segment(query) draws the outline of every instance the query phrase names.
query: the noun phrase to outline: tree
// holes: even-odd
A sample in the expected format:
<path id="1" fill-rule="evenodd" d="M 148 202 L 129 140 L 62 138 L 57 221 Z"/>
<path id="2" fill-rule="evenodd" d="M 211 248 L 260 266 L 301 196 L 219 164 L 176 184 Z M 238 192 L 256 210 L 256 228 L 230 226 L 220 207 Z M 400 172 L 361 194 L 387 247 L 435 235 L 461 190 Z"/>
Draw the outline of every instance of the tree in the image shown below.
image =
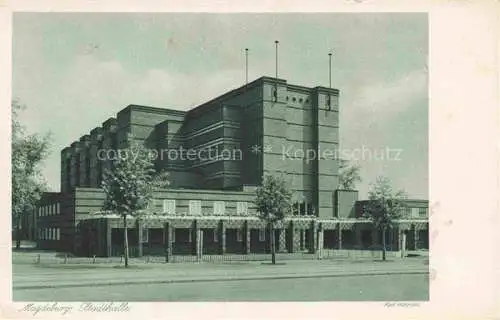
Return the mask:
<path id="1" fill-rule="evenodd" d="M 49 154 L 50 135 L 26 134 L 26 128 L 19 122 L 19 113 L 25 109 L 25 106 L 21 105 L 18 100 L 13 100 L 11 104 L 12 110 L 12 140 L 11 144 L 12 148 L 11 154 L 12 176 L 12 221 L 15 228 L 16 248 L 19 249 L 21 240 L 21 227 L 23 216 L 28 213 L 33 212 L 43 192 L 47 190 L 46 183 L 42 177 L 40 166 Z"/>
<path id="2" fill-rule="evenodd" d="M 276 264 L 275 241 L 274 226 L 278 221 L 282 221 L 290 211 L 292 203 L 292 192 L 288 189 L 286 180 L 281 176 L 265 175 L 261 186 L 256 189 L 256 201 L 257 210 L 260 219 L 266 222 L 270 230 L 270 242 L 272 258 L 272 264 Z"/>
<path id="3" fill-rule="evenodd" d="M 124 228 L 124 248 L 125 267 L 128 267 L 129 250 L 128 244 L 127 219 L 129 215 L 139 220 L 146 214 L 146 210 L 153 199 L 154 191 L 160 188 L 164 188 L 169 184 L 166 172 L 157 172 L 154 170 L 153 153 L 143 145 L 136 142 L 132 137 L 129 141 L 128 147 L 118 150 L 116 159 L 114 159 L 112 169 L 106 170 L 103 180 L 102 186 L 106 196 L 103 209 L 106 213 L 116 213 L 120 215 L 123 220 Z M 137 240 L 141 243 L 141 239 Z"/>
<path id="4" fill-rule="evenodd" d="M 360 166 L 351 164 L 346 160 L 340 160 L 339 165 L 339 185 L 341 189 L 346 190 L 355 190 L 356 184 L 362 181 L 360 174 Z"/>
<path id="5" fill-rule="evenodd" d="M 365 205 L 363 214 L 367 218 L 371 220 L 376 229 L 382 232 L 382 246 L 383 260 L 386 261 L 386 232 L 392 228 L 400 217 L 403 215 L 406 204 L 407 197 L 404 191 L 400 191 L 394 192 L 389 179 L 385 177 L 378 177 L 375 183 L 371 185 L 371 189 L 369 192 L 367 204 Z"/>

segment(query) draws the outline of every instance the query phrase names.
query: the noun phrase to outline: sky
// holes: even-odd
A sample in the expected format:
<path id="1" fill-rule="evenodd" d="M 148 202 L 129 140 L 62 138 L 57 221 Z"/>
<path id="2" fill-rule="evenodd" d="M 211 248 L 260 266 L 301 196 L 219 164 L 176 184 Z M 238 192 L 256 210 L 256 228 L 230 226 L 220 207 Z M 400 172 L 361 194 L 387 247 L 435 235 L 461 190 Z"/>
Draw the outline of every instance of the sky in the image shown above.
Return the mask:
<path id="1" fill-rule="evenodd" d="M 249 81 L 265 76 L 275 76 L 275 40 L 279 40 L 279 78 L 286 79 L 288 83 L 307 86 L 328 86 L 328 53 L 332 52 L 332 86 L 340 90 L 340 146 L 345 154 L 351 154 L 351 162 L 360 165 L 362 181 L 358 186 L 361 199 L 366 198 L 370 186 L 379 175 L 389 177 L 395 189 L 404 189 L 411 198 L 428 199 L 428 32 L 427 15 L 423 13 L 348 13 L 278 14 L 134 13 L 14 13 L 13 25 L 13 97 L 28 107 L 21 115 L 21 120 L 31 133 L 52 133 L 51 153 L 43 165 L 43 174 L 52 191 L 60 191 L 60 151 L 129 104 L 136 104 L 186 110 L 245 84 L 245 48 L 249 48 Z"/>

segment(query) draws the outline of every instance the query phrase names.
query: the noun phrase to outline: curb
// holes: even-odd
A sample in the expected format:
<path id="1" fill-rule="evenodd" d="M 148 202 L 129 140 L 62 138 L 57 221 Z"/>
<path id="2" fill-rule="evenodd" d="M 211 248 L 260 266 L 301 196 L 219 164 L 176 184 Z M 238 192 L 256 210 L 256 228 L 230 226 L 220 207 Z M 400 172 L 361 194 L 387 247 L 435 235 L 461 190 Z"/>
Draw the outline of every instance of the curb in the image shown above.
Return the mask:
<path id="1" fill-rule="evenodd" d="M 225 278 L 221 277 L 205 278 L 178 279 L 162 280 L 149 280 L 127 281 L 121 281 L 92 283 L 56 284 L 41 285 L 35 286 L 31 285 L 27 286 L 13 286 L 13 290 L 27 290 L 40 289 L 63 288 L 90 287 L 100 287 L 122 285 L 153 284 L 195 283 L 202 282 L 219 282 L 240 281 L 263 280 L 282 280 L 291 279 L 326 278 L 347 277 L 360 276 L 371 276 L 394 275 L 404 275 L 429 274 L 428 271 L 423 270 L 421 271 L 397 271 L 389 272 L 385 271 L 375 272 L 355 273 L 304 275 L 285 275 L 281 276 L 277 275 L 267 276 L 256 276 Z"/>

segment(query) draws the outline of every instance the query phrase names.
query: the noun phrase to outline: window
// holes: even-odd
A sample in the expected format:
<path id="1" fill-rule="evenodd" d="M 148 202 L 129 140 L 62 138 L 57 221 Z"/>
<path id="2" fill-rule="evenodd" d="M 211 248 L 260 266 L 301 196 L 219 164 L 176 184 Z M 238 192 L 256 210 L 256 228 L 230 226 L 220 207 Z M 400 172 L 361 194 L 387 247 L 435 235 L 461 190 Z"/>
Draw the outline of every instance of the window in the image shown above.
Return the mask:
<path id="1" fill-rule="evenodd" d="M 142 233 L 141 243 L 148 243 L 149 241 L 149 229 L 145 228 L 143 228 Z"/>
<path id="2" fill-rule="evenodd" d="M 173 199 L 165 199 L 167 200 L 163 200 L 163 212 L 170 215 L 175 215 L 176 207 L 176 201 Z"/>
<path id="3" fill-rule="evenodd" d="M 419 208 L 418 215 L 421 216 L 427 216 L 427 208 Z"/>
<path id="4" fill-rule="evenodd" d="M 326 101 L 327 109 L 330 110 L 331 110 L 331 97 L 329 96 L 326 97 Z"/>
<path id="5" fill-rule="evenodd" d="M 188 229 L 188 242 L 192 242 L 192 229 Z"/>
<path id="6" fill-rule="evenodd" d="M 39 217 L 42 216 L 42 209 L 40 206 L 38 209 L 38 215 Z"/>
<path id="7" fill-rule="evenodd" d="M 302 103 L 303 102 L 303 98 L 299 98 L 299 103 Z"/>
<path id="8" fill-rule="evenodd" d="M 420 208 L 414 208 L 416 207 L 412 208 L 411 209 L 411 216 L 412 218 L 417 217 L 418 217 L 418 209 Z"/>
<path id="9" fill-rule="evenodd" d="M 171 228 L 171 239 L 172 243 L 175 243 L 176 236 L 175 232 L 175 228 Z"/>
<path id="10" fill-rule="evenodd" d="M 264 241 L 266 240 L 266 229 L 259 229 L 259 241 L 263 242 Z"/>
<path id="11" fill-rule="evenodd" d="M 298 202 L 294 202 L 292 206 L 292 214 L 294 215 L 298 215 L 299 213 L 299 204 Z"/>
<path id="12" fill-rule="evenodd" d="M 248 204 L 247 202 L 237 202 L 237 215 L 245 215 L 247 214 Z"/>
<path id="13" fill-rule="evenodd" d="M 225 213 L 225 202 L 223 201 L 214 201 L 213 206 L 213 214 L 216 215 L 224 215 Z"/>
<path id="14" fill-rule="evenodd" d="M 57 228 L 56 231 L 56 240 L 60 240 L 60 228 Z"/>
<path id="15" fill-rule="evenodd" d="M 218 242 L 218 232 L 217 232 L 218 230 L 219 229 L 215 228 L 211 230 L 213 230 L 213 242 Z"/>
<path id="16" fill-rule="evenodd" d="M 57 203 L 56 206 L 56 210 L 57 214 L 61 214 L 60 209 L 60 203 Z"/>
<path id="17" fill-rule="evenodd" d="M 199 200 L 190 200 L 189 203 L 189 211 L 190 215 L 201 215 L 201 201 Z"/>
<path id="18" fill-rule="evenodd" d="M 52 228 L 48 228 L 48 233 L 47 240 L 52 240 L 52 230 L 53 230 Z"/>
<path id="19" fill-rule="evenodd" d="M 411 216 L 411 208 L 407 207 L 406 206 L 403 210 L 404 216 L 408 217 Z"/>

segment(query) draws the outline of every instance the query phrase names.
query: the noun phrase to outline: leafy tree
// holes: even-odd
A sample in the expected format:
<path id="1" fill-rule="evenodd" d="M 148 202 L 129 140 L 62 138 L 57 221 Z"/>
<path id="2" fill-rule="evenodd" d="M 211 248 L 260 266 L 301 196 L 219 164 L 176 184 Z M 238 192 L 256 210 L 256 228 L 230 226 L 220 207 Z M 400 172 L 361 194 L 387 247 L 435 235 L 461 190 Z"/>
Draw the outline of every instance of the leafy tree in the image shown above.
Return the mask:
<path id="1" fill-rule="evenodd" d="M 389 179 L 385 177 L 378 177 L 375 183 L 371 185 L 371 189 L 369 192 L 367 204 L 365 205 L 363 214 L 367 218 L 371 220 L 375 228 L 382 232 L 382 244 L 383 260 L 386 260 L 386 232 L 392 228 L 396 224 L 396 220 L 402 216 L 406 207 L 406 201 L 407 197 L 404 191 L 400 191 L 394 192 Z"/>
<path id="2" fill-rule="evenodd" d="M 102 186 L 106 195 L 103 210 L 108 213 L 118 213 L 123 220 L 124 226 L 124 247 L 125 267 L 128 267 L 129 250 L 128 245 L 127 218 L 131 216 L 138 220 L 144 217 L 146 210 L 153 199 L 154 190 L 165 187 L 169 184 L 166 172 L 155 172 L 154 165 L 153 153 L 142 145 L 129 138 L 128 147 L 119 150 L 117 159 L 113 160 L 113 165 L 111 170 L 106 170 L 103 180 Z M 140 237 L 138 240 L 140 246 L 142 245 Z"/>
<path id="3" fill-rule="evenodd" d="M 275 241 L 274 226 L 278 221 L 282 221 L 290 211 L 292 203 L 292 194 L 288 187 L 285 179 L 281 176 L 265 175 L 261 186 L 256 189 L 256 204 L 258 213 L 260 219 L 264 220 L 270 229 L 270 242 L 272 258 L 272 263 L 276 264 Z"/>
<path id="4" fill-rule="evenodd" d="M 23 216 L 35 210 L 36 205 L 42 194 L 47 189 L 46 184 L 41 174 L 40 167 L 43 161 L 48 155 L 49 151 L 50 135 L 27 134 L 25 126 L 20 123 L 19 118 L 20 112 L 24 110 L 25 106 L 21 105 L 18 100 L 13 100 L 11 104 L 12 110 L 12 150 L 11 154 L 12 174 L 12 222 L 15 227 L 16 249 L 20 248 L 21 234 L 21 225 Z"/>
<path id="5" fill-rule="evenodd" d="M 358 165 L 351 164 L 346 160 L 340 160 L 339 167 L 339 185 L 341 189 L 346 190 L 355 190 L 356 184 L 362 181 L 360 174 L 360 166 Z"/>

